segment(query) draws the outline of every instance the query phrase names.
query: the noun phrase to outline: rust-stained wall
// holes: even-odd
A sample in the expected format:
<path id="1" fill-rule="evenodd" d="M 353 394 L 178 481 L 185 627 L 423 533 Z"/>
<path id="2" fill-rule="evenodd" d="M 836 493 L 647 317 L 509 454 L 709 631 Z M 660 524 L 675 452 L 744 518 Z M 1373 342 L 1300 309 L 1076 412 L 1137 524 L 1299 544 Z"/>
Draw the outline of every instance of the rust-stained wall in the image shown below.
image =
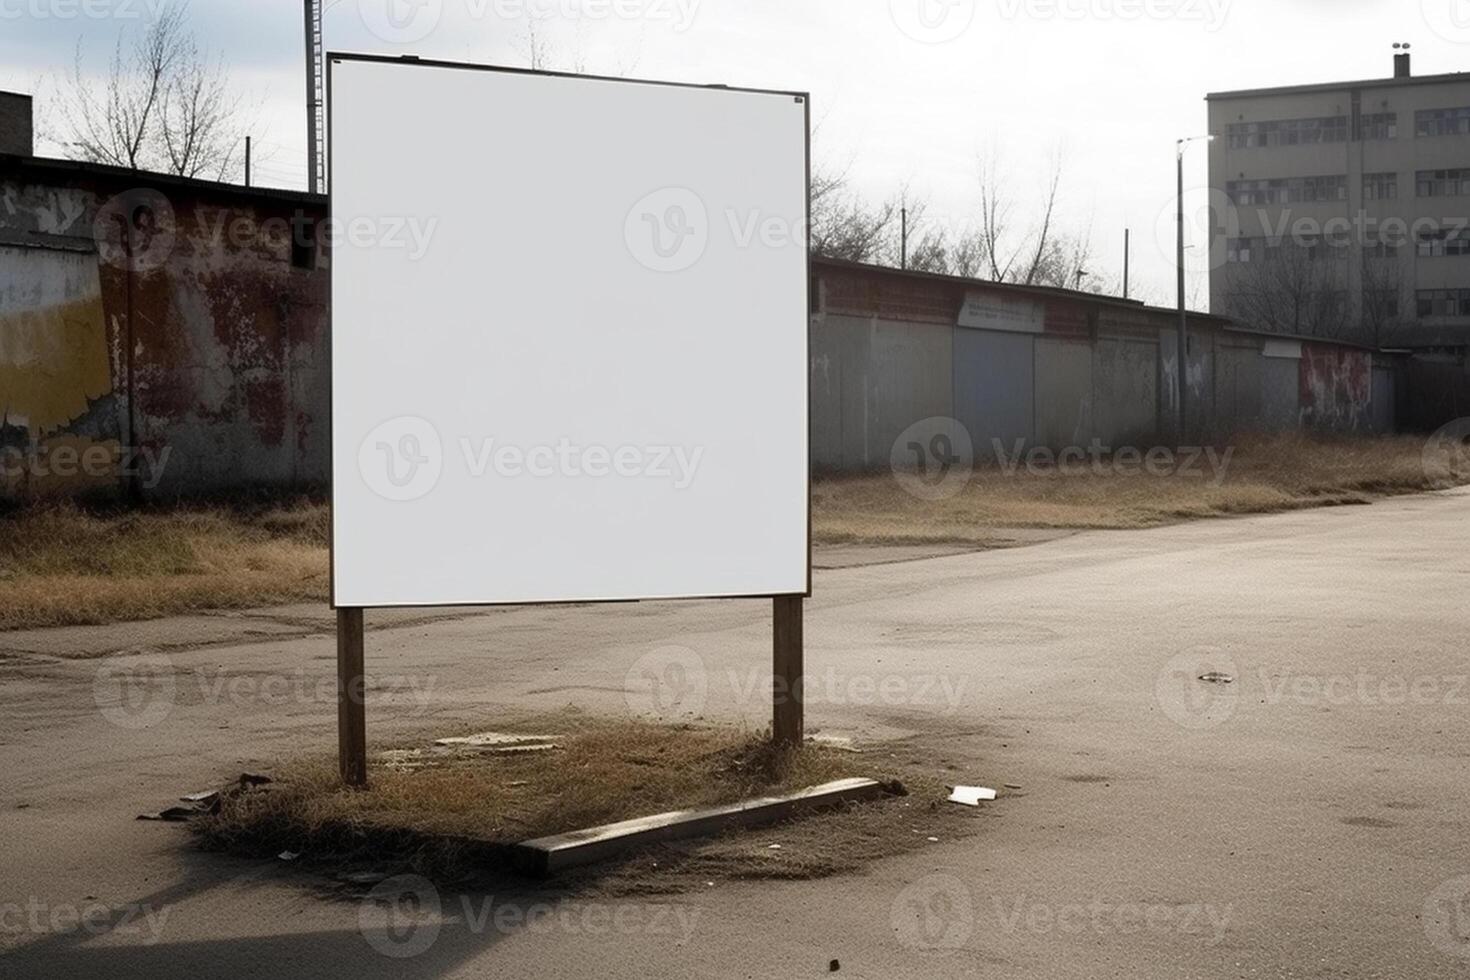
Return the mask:
<path id="1" fill-rule="evenodd" d="M 0 157 L 0 261 L 0 401 L 7 418 L 3 444 L 30 457 L 23 476 L 5 484 L 10 495 L 74 488 L 74 482 L 34 480 L 51 444 L 102 442 L 114 451 L 114 465 L 101 484 L 160 496 L 230 490 L 252 485 L 303 486 L 326 483 L 328 469 L 328 258 L 311 244 L 325 209 L 321 199 L 77 165 Z"/>

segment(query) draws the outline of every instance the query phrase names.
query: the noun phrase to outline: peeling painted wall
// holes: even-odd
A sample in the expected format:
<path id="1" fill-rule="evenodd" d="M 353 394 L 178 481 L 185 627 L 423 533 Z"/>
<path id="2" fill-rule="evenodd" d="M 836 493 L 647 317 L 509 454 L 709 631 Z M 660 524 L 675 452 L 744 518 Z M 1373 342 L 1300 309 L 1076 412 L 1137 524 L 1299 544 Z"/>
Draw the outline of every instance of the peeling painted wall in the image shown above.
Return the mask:
<path id="1" fill-rule="evenodd" d="M 36 448 L 58 436 L 105 441 L 120 461 L 106 483 L 155 495 L 195 494 L 257 485 L 302 486 L 326 483 L 328 468 L 328 257 L 311 246 L 313 230 L 325 215 L 321 198 L 275 194 L 100 168 L 10 158 L 0 161 L 0 283 L 0 395 L 8 415 L 6 442 Z M 5 489 L 12 495 L 43 489 L 11 482 Z"/>
<path id="2" fill-rule="evenodd" d="M 119 447 L 112 375 L 96 255 L 82 251 L 0 245 L 0 492 L 13 496 L 67 493 L 115 485 Z"/>

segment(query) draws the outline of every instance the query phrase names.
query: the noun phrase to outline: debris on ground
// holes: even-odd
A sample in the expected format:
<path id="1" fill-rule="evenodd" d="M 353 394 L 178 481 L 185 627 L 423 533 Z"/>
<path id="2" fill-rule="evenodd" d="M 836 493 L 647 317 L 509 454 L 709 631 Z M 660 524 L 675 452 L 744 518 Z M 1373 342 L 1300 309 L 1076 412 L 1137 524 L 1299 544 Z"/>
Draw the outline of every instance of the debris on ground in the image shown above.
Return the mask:
<path id="1" fill-rule="evenodd" d="M 829 963 L 829 972 L 838 972 L 840 969 L 840 962 L 836 959 L 832 959 Z"/>
<path id="2" fill-rule="evenodd" d="M 1203 682 L 1210 683 L 1230 684 L 1234 682 L 1235 678 L 1231 675 L 1215 671 L 1211 671 L 1200 675 L 1198 679 Z"/>
<path id="3" fill-rule="evenodd" d="M 268 776 L 247 772 L 243 772 L 238 781 L 241 788 L 245 788 L 256 786 L 266 785 L 273 782 L 272 778 Z"/>
<path id="4" fill-rule="evenodd" d="M 283 851 L 278 855 L 278 859 L 284 861 L 293 861 L 300 857 L 300 853 L 298 852 L 286 850 L 288 851 Z"/>
<path id="5" fill-rule="evenodd" d="M 557 742 L 565 736 L 553 735 L 533 735 L 497 732 L 492 731 L 465 736 L 435 739 L 435 746 L 461 751 L 471 751 L 482 754 L 497 755 L 509 755 L 554 750 L 562 747 Z"/>
<path id="6" fill-rule="evenodd" d="M 1003 783 L 1004 788 L 1012 790 L 1022 790 L 1023 786 L 1021 784 L 1007 783 Z"/>
<path id="7" fill-rule="evenodd" d="M 954 786 L 947 801 L 969 806 L 978 806 L 981 801 L 991 801 L 996 799 L 997 794 L 995 790 L 991 788 L 978 786 Z"/>
<path id="8" fill-rule="evenodd" d="M 186 821 L 205 812 L 205 811 L 197 807 L 191 807 L 173 806 L 154 813 L 139 814 L 137 819 L 148 821 L 181 822 Z"/>
<path id="9" fill-rule="evenodd" d="M 198 805 L 208 805 L 218 799 L 219 795 L 219 790 L 210 790 L 185 795 L 180 798 L 181 802 L 192 803 Z"/>

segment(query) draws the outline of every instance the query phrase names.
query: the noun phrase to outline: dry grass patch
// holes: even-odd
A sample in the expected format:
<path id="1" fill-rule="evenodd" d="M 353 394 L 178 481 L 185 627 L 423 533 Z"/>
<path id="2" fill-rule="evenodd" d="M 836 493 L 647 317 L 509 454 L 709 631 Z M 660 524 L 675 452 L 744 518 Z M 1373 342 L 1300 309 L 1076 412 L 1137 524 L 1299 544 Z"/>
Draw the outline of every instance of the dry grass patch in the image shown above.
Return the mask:
<path id="1" fill-rule="evenodd" d="M 1008 470 L 997 463 L 978 467 L 960 492 L 943 500 L 923 500 L 906 492 L 890 474 L 819 481 L 814 488 L 814 532 L 818 541 L 833 543 L 919 543 L 952 542 L 986 545 L 1002 539 L 1006 528 L 1117 529 L 1152 527 L 1189 519 L 1367 502 L 1381 496 L 1417 492 L 1470 483 L 1470 470 L 1463 455 L 1451 461 L 1450 475 L 1425 472 L 1423 439 L 1409 437 L 1366 439 L 1248 438 L 1192 461 L 1178 457 L 1180 472 L 1151 476 L 1138 465 L 1105 465 L 1095 473 L 1092 464 Z"/>
<path id="2" fill-rule="evenodd" d="M 1009 474 L 996 465 L 978 468 L 959 495 L 931 502 L 907 494 L 890 474 L 816 481 L 813 492 L 814 531 L 819 543 L 948 543 L 984 546 L 1009 541 L 1004 529 L 1141 528 L 1195 518 L 1364 502 L 1383 495 L 1414 492 L 1470 482 L 1470 454 L 1462 451 L 1445 459 L 1447 473 L 1425 475 L 1422 438 L 1334 439 L 1281 438 L 1237 440 L 1217 482 L 1208 458 L 1195 462 L 1195 475 L 1150 476 L 1135 472 L 1077 473 L 1021 469 Z M 35 505 L 0 515 L 0 581 L 7 599 L 0 607 L 0 630 L 137 620 L 206 609 L 243 608 L 295 601 L 325 601 L 328 593 L 329 508 L 319 500 L 295 499 L 162 508 L 91 510 L 68 504 Z"/>
<path id="3" fill-rule="evenodd" d="M 194 823 L 206 846 L 248 856 L 273 857 L 285 850 L 300 853 L 311 866 L 338 870 L 363 866 L 414 871 L 447 881 L 474 880 L 509 870 L 507 847 L 527 839 L 674 810 L 712 806 L 790 791 L 850 776 L 902 779 L 922 795 L 853 806 L 781 826 L 646 849 L 623 860 L 573 877 L 595 876 L 601 885 L 622 891 L 676 888 L 692 877 L 811 877 L 843 871 L 861 862 L 924 844 L 928 831 L 911 825 L 915 807 L 926 810 L 942 791 L 939 784 L 882 753 L 853 753 L 811 744 L 799 751 L 777 750 L 761 737 L 731 729 L 588 721 L 568 714 L 515 729 L 562 735 L 558 750 L 507 756 L 463 754 L 431 757 L 423 768 L 401 768 L 380 755 L 371 766 L 368 790 L 344 789 L 331 759 L 309 759 L 282 765 L 269 786 L 225 794 L 218 812 Z M 926 817 L 970 822 L 975 813 Z M 787 842 L 777 851 L 766 846 L 771 839 Z"/>
<path id="4" fill-rule="evenodd" d="M 7 599 L 0 607 L 0 629 L 93 624 L 158 617 L 198 609 L 237 608 L 326 597 L 328 509 L 321 503 L 298 501 L 254 507 L 240 505 L 130 511 L 115 509 L 88 510 L 73 504 L 36 505 L 0 517 L 0 577 Z"/>

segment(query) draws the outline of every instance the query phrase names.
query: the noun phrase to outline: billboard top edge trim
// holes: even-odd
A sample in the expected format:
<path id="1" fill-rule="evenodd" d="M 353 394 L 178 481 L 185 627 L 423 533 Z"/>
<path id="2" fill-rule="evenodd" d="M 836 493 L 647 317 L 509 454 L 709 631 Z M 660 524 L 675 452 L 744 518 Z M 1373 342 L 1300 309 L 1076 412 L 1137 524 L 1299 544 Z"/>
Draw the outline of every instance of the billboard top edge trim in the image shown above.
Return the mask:
<path id="1" fill-rule="evenodd" d="M 697 83 L 652 79 L 597 75 L 423 58 L 408 55 L 398 56 L 348 52 L 329 51 L 325 55 L 329 70 L 339 62 L 400 65 L 486 72 L 630 84 L 789 97 L 803 100 L 810 105 L 811 97 L 809 91 L 758 88 L 712 83 Z"/>

